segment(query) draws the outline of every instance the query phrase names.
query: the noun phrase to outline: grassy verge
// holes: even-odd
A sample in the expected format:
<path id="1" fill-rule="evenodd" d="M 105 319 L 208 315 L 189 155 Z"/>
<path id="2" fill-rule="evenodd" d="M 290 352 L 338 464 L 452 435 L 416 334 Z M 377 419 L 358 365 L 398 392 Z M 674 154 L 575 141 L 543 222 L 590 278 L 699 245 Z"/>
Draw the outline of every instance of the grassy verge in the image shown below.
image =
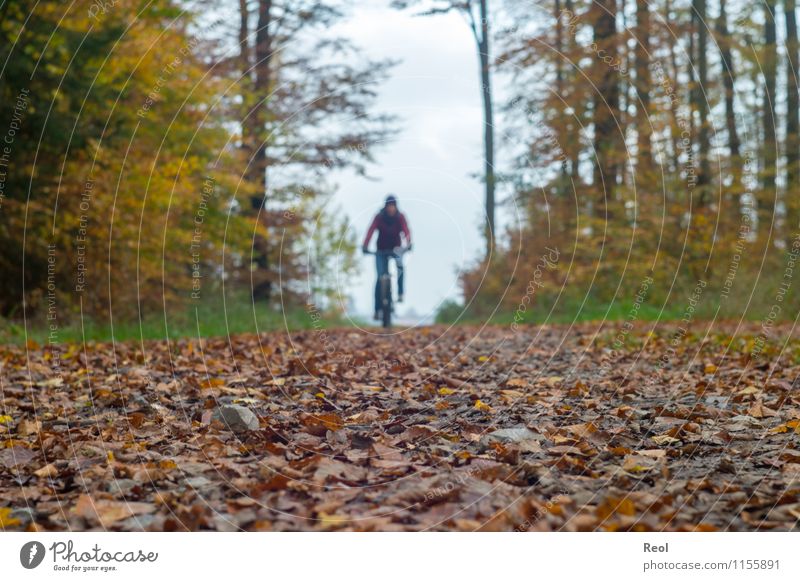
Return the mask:
<path id="1" fill-rule="evenodd" d="M 254 306 L 248 297 L 237 297 L 224 304 L 220 301 L 203 303 L 173 312 L 154 314 L 143 317 L 141 321 L 134 319 L 114 319 L 113 325 L 107 320 L 83 319 L 76 317 L 56 330 L 57 340 L 62 342 L 148 340 L 155 339 L 192 337 L 216 337 L 234 334 L 284 330 L 295 331 L 317 327 L 327 327 L 345 324 L 339 316 L 322 314 L 320 320 L 314 317 L 301 306 L 293 306 L 283 311 L 262 302 Z M 20 344 L 29 339 L 41 344 L 47 343 L 50 330 L 48 321 L 38 318 L 27 321 L 27 334 L 23 321 L 0 320 L 0 344 Z"/>
<path id="2" fill-rule="evenodd" d="M 648 322 L 657 321 L 678 321 L 686 316 L 688 303 L 678 304 L 680 301 L 673 301 L 663 306 L 646 303 L 636 305 L 633 300 L 619 300 L 612 303 L 590 299 L 584 302 L 583 297 L 562 299 L 554 306 L 552 301 L 543 300 L 538 304 L 521 309 L 501 308 L 488 320 L 494 324 L 509 325 L 515 322 L 519 324 L 563 324 L 600 321 L 619 321 L 632 320 Z M 443 305 L 437 313 L 436 322 L 449 324 L 456 322 L 465 324 L 483 323 L 487 321 L 487 315 L 465 311 L 463 306 L 454 301 Z M 716 314 L 718 319 L 738 319 L 745 310 L 727 305 L 717 313 L 718 305 L 707 302 L 697 304 L 691 314 L 692 320 L 711 320 Z M 744 319 L 752 321 L 760 320 L 764 315 L 764 309 L 751 306 Z"/>

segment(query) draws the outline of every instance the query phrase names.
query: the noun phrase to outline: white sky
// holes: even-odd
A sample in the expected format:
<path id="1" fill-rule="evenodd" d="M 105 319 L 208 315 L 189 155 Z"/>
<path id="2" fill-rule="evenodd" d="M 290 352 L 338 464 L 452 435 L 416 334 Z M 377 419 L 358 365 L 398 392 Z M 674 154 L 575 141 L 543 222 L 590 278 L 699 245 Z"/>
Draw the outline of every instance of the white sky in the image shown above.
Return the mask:
<path id="1" fill-rule="evenodd" d="M 457 14 L 428 17 L 415 17 L 388 7 L 388 0 L 371 0 L 356 3 L 350 10 L 350 17 L 331 31 L 351 39 L 372 59 L 392 58 L 403 61 L 392 69 L 391 77 L 381 88 L 376 110 L 398 115 L 402 131 L 394 140 L 377 151 L 375 164 L 368 172 L 379 181 L 372 181 L 350 174 L 338 174 L 335 179 L 339 187 L 330 207 L 339 206 L 349 217 L 360 244 L 371 219 L 389 192 L 398 196 L 400 209 L 406 214 L 412 233 L 414 252 L 406 257 L 406 305 L 399 312 L 412 308 L 421 316 L 434 313 L 443 299 L 459 296 L 458 270 L 479 257 L 482 251 L 483 184 L 473 176 L 482 169 L 482 114 L 477 61 L 473 38 L 466 22 Z M 374 257 L 362 257 L 361 273 L 347 292 L 353 299 L 357 313 L 371 313 L 374 278 Z"/>

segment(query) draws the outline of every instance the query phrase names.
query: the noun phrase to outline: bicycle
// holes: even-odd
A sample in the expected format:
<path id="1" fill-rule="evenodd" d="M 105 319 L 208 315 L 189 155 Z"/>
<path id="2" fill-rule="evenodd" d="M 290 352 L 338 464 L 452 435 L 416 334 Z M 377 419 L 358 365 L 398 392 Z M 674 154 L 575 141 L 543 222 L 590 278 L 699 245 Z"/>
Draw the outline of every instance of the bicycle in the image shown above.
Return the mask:
<path id="1" fill-rule="evenodd" d="M 379 282 L 380 287 L 379 292 L 380 301 L 379 302 L 379 309 L 381 312 L 382 327 L 390 329 L 393 311 L 392 287 L 391 272 L 387 266 L 387 272 L 380 277 Z M 374 255 L 385 254 L 395 257 L 398 261 L 402 260 L 402 256 L 407 252 L 410 251 L 410 247 L 398 247 L 391 251 L 372 251 L 366 250 L 363 254 Z"/>

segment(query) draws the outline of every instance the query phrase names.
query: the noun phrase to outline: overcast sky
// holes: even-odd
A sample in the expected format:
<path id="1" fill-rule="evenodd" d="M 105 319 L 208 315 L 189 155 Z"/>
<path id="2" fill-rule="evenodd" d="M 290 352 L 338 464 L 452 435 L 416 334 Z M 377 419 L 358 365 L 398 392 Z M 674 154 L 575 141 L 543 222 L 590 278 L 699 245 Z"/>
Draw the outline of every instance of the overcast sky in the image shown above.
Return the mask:
<path id="1" fill-rule="evenodd" d="M 377 109 L 400 117 L 402 130 L 394 140 L 377 151 L 375 164 L 369 171 L 379 181 L 370 181 L 354 175 L 337 174 L 338 191 L 332 203 L 349 216 L 360 243 L 372 217 L 390 191 L 398 197 L 400 209 L 407 215 L 414 243 L 414 252 L 406 257 L 407 301 L 401 313 L 412 307 L 421 315 L 434 312 L 444 299 L 459 296 L 458 270 L 480 256 L 482 250 L 483 186 L 473 175 L 481 171 L 482 163 L 482 115 L 477 58 L 473 39 L 467 23 L 457 14 L 429 17 L 417 17 L 388 8 L 389 0 L 372 0 L 355 3 L 348 19 L 333 30 L 357 43 L 370 58 L 402 59 L 381 89 Z M 359 313 L 371 312 L 375 275 L 373 257 L 362 257 L 361 274 L 348 291 Z"/>

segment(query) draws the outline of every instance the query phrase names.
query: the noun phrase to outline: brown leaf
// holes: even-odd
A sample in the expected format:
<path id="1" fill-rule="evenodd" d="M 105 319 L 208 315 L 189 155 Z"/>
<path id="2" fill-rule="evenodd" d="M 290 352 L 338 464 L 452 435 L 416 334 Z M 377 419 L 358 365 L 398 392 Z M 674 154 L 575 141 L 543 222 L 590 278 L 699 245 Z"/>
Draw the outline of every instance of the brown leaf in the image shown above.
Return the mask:
<path id="1" fill-rule="evenodd" d="M 38 478 L 50 478 L 54 477 L 58 475 L 58 470 L 54 464 L 49 464 L 33 472 Z"/>
<path id="2" fill-rule="evenodd" d="M 119 521 L 135 515 L 150 514 L 156 510 L 156 506 L 152 503 L 138 502 L 123 502 L 107 500 L 93 500 L 91 496 L 84 494 L 79 497 L 73 510 L 75 514 L 91 522 L 98 522 L 103 528 L 108 527 Z"/>
<path id="3" fill-rule="evenodd" d="M 758 401 L 748 410 L 748 414 L 755 418 L 759 418 L 774 417 L 778 415 L 775 411 L 764 406 L 762 402 Z"/>

